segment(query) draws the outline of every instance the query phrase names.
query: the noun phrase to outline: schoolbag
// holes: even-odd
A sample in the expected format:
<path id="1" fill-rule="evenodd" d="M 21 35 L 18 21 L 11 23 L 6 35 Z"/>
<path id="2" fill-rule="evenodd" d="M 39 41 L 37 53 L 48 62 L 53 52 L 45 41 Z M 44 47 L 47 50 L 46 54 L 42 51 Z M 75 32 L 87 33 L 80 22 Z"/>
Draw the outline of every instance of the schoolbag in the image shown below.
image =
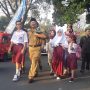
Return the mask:
<path id="1" fill-rule="evenodd" d="M 77 59 L 80 59 L 81 57 L 81 49 L 80 45 L 77 45 L 76 54 Z"/>

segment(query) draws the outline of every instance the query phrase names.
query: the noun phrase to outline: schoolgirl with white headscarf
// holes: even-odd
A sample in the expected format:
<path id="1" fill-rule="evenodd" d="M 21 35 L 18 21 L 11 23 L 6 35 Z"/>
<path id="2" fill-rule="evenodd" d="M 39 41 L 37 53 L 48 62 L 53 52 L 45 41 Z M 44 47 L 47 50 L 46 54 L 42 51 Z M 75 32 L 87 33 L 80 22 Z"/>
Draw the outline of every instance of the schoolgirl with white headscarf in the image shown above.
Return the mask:
<path id="1" fill-rule="evenodd" d="M 51 43 L 52 47 L 54 48 L 53 55 L 52 66 L 53 70 L 57 77 L 57 79 L 60 79 L 61 76 L 63 76 L 63 72 L 64 62 L 64 54 L 65 48 L 69 47 L 68 46 L 68 43 L 66 39 L 66 37 L 63 31 L 63 29 L 59 29 L 57 32 L 56 36 L 54 37 Z"/>
<path id="2" fill-rule="evenodd" d="M 65 35 L 63 31 L 63 29 L 59 29 L 57 32 L 56 36 L 54 37 L 51 43 L 53 48 L 54 47 L 61 45 L 61 46 L 66 47 L 68 46 L 68 43 Z"/>

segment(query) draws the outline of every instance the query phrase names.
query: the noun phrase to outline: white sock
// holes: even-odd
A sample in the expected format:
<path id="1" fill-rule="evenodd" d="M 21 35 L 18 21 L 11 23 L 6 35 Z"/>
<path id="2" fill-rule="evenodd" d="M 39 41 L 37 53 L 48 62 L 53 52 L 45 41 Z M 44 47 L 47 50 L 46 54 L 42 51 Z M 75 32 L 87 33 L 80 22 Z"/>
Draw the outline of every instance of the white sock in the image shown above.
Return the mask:
<path id="1" fill-rule="evenodd" d="M 16 73 L 19 77 L 20 75 L 20 69 L 16 69 Z"/>

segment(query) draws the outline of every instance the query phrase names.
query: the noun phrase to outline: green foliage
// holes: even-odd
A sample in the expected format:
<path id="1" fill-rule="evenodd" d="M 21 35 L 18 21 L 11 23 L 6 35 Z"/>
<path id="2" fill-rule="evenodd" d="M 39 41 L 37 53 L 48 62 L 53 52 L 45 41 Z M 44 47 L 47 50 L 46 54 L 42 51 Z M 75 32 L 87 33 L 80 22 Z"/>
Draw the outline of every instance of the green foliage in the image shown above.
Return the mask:
<path id="1" fill-rule="evenodd" d="M 79 15 L 83 13 L 85 11 L 86 7 L 87 4 L 90 3 L 90 0 L 84 0 L 86 1 L 82 0 L 68 0 L 66 4 L 64 3 L 63 5 L 62 2 L 63 1 L 65 0 L 53 0 L 53 3 L 55 7 L 55 11 L 54 15 L 55 19 L 54 18 L 55 22 L 62 24 L 61 25 L 65 23 L 75 23 L 78 18 L 77 19 L 78 15 Z"/>
<path id="2" fill-rule="evenodd" d="M 0 19 L 0 31 L 3 31 L 8 24 L 9 23 L 9 19 L 7 17 L 3 16 L 1 16 Z"/>

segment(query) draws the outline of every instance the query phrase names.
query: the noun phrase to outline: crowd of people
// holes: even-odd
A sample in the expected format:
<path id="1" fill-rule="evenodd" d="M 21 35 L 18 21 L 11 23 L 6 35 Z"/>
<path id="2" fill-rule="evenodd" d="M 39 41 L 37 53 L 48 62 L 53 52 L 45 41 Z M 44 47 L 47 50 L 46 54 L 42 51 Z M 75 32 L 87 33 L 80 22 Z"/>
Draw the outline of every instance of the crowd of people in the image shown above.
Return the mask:
<path id="1" fill-rule="evenodd" d="M 30 83 L 32 83 L 33 82 L 35 77 L 37 76 L 38 72 L 38 67 L 41 66 L 40 60 L 41 54 L 42 41 L 48 39 L 48 42 L 46 42 L 46 50 L 48 57 L 48 63 L 50 67 L 50 75 L 51 75 L 55 76 L 57 80 L 67 77 L 67 76 L 71 78 L 70 79 L 69 82 L 73 82 L 75 79 L 75 73 L 77 69 L 77 60 L 82 59 L 82 63 L 80 72 L 83 73 L 84 73 L 85 69 L 88 70 L 89 70 L 90 63 L 89 58 L 90 60 L 90 28 L 87 27 L 85 30 L 85 36 L 81 37 L 80 41 L 81 42 L 77 44 L 77 38 L 73 30 L 73 28 L 71 24 L 68 24 L 67 27 L 67 31 L 65 32 L 61 29 L 55 30 L 54 28 L 50 30 L 49 31 L 48 35 L 40 30 L 40 28 L 38 28 L 39 25 L 35 18 L 31 18 L 30 23 L 29 21 L 30 29 L 27 33 L 23 28 L 22 30 L 22 23 L 21 21 L 17 21 L 16 24 L 16 30 L 13 34 L 11 39 L 11 43 L 8 52 L 12 52 L 12 62 L 16 64 L 16 72 L 13 78 L 14 83 L 15 82 L 19 80 L 22 72 L 25 72 L 25 66 L 24 68 L 25 58 L 25 53 L 28 48 L 29 54 L 29 56 L 31 64 L 28 76 L 29 82 Z"/>

